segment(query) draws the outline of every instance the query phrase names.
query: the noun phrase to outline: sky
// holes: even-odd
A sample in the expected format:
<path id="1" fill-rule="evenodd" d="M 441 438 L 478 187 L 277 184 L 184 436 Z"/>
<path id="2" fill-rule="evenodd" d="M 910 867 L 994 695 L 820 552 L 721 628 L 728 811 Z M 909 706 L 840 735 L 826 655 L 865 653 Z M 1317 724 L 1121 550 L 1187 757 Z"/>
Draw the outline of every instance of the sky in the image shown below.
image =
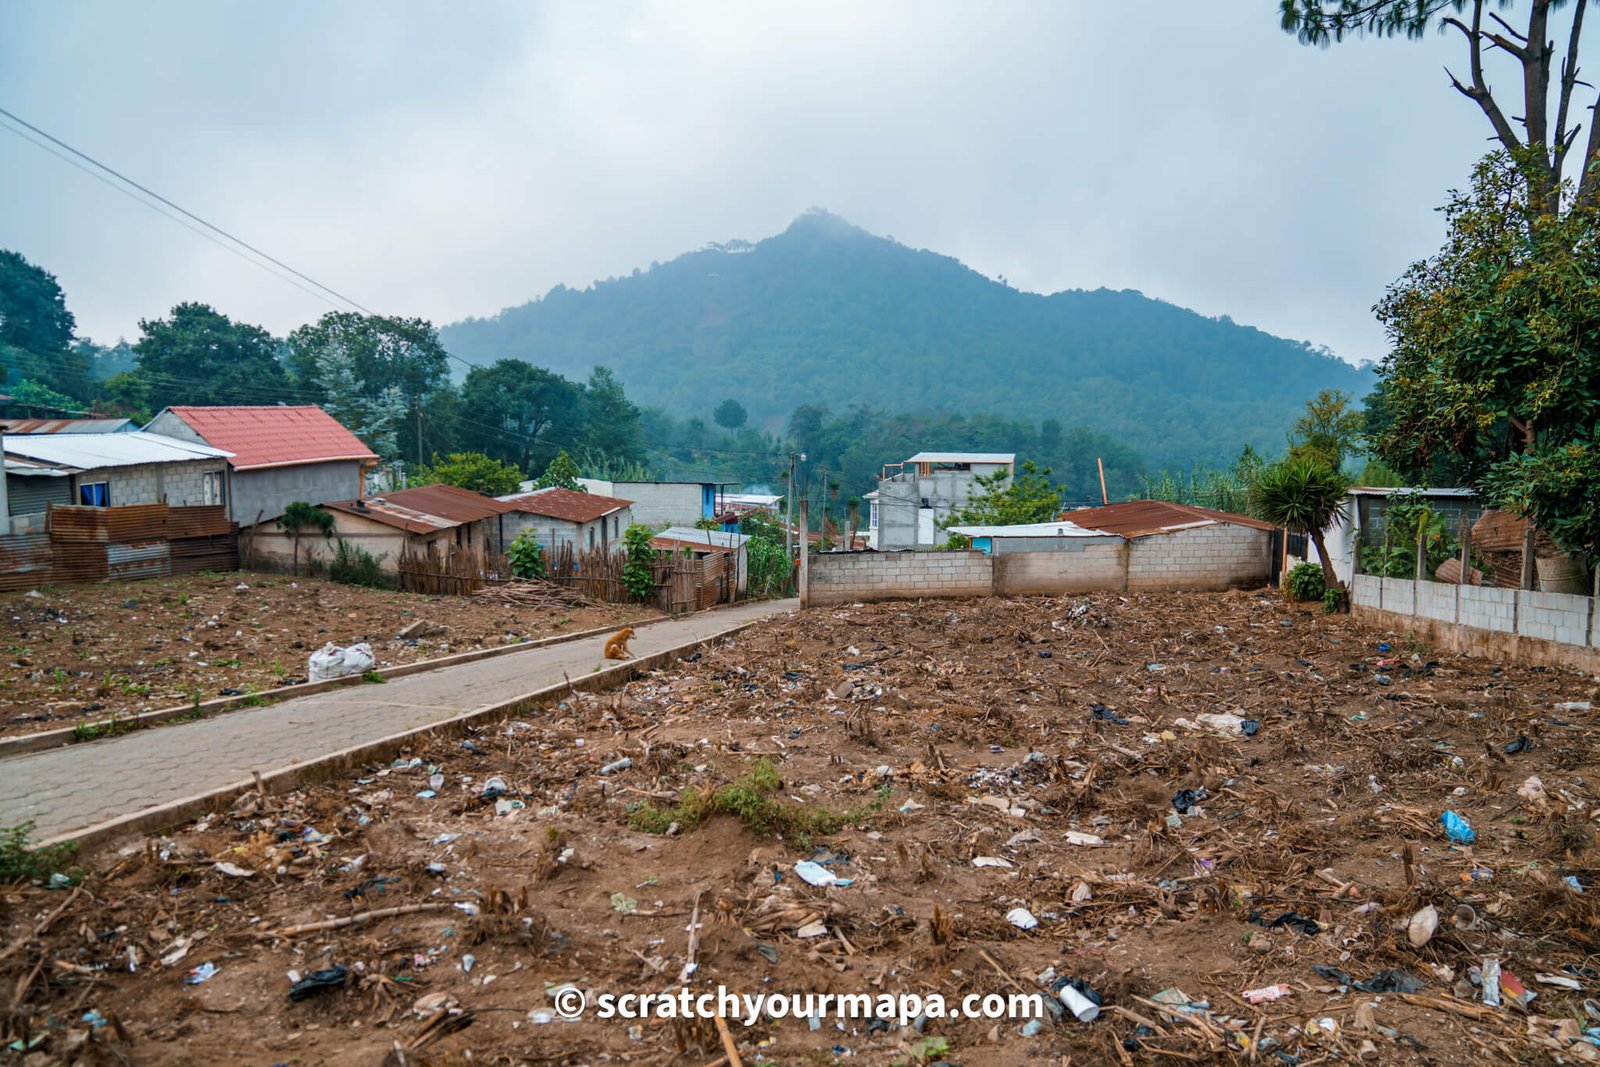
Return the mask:
<path id="1" fill-rule="evenodd" d="M 0 105 L 371 310 L 446 323 L 520 304 L 562 284 L 578 288 L 717 241 L 769 237 L 814 205 L 908 245 L 951 255 L 1022 290 L 1124 288 L 1329 348 L 1351 362 L 1381 358 L 1386 341 L 1370 309 L 1407 264 L 1437 249 L 1444 231 L 1436 209 L 1489 147 L 1484 117 L 1448 86 L 1443 67 L 1464 62 L 1459 39 L 1357 40 L 1324 49 L 1303 46 L 1277 27 L 1276 0 L 1140 5 L 1085 0 L 817 0 L 804 4 L 694 0 L 603 0 L 593 3 L 240 0 L 3 0 L 0 4 Z M 278 279 L 5 130 L 0 130 L 0 242 L 57 275 L 82 335 L 107 343 L 188 299 L 283 333 L 330 310 L 330 303 Z M 1511 73 L 1491 67 L 1491 83 L 1513 89 Z"/>

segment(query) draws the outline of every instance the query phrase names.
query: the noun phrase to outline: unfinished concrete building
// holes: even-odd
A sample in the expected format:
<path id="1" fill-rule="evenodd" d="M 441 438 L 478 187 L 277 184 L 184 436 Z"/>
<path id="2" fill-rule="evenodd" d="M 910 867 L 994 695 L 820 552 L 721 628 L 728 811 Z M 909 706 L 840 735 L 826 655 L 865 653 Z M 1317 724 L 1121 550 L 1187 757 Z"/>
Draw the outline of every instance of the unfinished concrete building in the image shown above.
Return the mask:
<path id="1" fill-rule="evenodd" d="M 883 551 L 930 549 L 944 540 L 943 526 L 980 491 L 977 479 L 1003 471 L 1009 479 L 1016 469 L 1014 453 L 921 452 L 902 462 L 884 466 L 876 491 L 865 496 L 869 506 L 869 547 Z"/>

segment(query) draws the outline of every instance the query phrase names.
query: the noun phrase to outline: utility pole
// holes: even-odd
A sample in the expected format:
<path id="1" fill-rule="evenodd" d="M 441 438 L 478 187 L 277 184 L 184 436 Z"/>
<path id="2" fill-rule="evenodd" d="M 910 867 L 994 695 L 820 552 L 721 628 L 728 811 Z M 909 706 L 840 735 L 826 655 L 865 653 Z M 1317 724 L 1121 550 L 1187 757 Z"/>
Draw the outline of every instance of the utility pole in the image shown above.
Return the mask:
<path id="1" fill-rule="evenodd" d="M 786 499 L 786 544 L 791 562 L 794 558 L 795 552 L 795 546 L 792 540 L 794 523 L 795 480 L 796 460 L 804 462 L 807 458 L 805 454 L 791 451 L 788 455 L 789 462 L 788 481 Z"/>

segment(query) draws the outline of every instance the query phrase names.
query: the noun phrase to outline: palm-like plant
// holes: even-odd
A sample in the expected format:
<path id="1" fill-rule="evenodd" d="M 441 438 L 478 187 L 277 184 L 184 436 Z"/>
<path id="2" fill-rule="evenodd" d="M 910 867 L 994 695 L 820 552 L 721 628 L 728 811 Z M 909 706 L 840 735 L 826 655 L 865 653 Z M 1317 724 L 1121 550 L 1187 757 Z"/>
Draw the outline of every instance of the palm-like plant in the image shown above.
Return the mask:
<path id="1" fill-rule="evenodd" d="M 1326 586 L 1331 590 L 1339 585 L 1326 547 L 1323 531 L 1334 523 L 1343 521 L 1343 506 L 1350 483 L 1343 473 L 1319 459 L 1303 456 L 1288 458 L 1263 469 L 1257 477 L 1252 494 L 1253 507 L 1260 518 L 1291 531 L 1308 535 L 1316 547 Z"/>

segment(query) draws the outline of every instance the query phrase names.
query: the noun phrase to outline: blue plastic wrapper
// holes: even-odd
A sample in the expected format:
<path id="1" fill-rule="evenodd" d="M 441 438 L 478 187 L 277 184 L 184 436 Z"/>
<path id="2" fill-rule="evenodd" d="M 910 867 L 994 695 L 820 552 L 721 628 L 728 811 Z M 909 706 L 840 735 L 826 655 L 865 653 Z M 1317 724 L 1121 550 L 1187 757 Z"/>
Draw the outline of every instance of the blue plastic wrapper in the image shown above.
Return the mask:
<path id="1" fill-rule="evenodd" d="M 1449 839 L 1454 843 L 1469 845 L 1475 842 L 1475 833 L 1469 823 L 1464 817 L 1453 811 L 1447 810 L 1441 816 L 1440 820 Z"/>

